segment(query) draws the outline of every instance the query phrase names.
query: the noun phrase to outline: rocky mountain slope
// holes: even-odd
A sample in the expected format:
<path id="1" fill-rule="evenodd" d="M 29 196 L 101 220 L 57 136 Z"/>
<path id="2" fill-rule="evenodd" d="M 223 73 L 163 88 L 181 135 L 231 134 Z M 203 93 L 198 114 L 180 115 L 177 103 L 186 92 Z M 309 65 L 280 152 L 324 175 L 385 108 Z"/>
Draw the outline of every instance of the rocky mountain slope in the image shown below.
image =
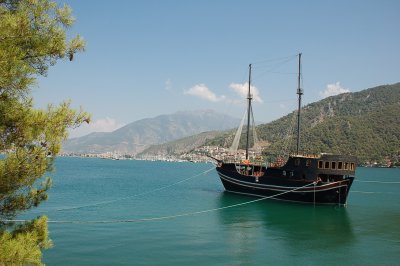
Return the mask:
<path id="1" fill-rule="evenodd" d="M 326 98 L 317 102 L 312 103 L 302 108 L 301 139 L 301 150 L 307 153 L 335 153 L 352 154 L 358 156 L 361 162 L 369 161 L 400 160 L 400 83 L 391 85 L 384 85 L 353 93 L 346 93 Z M 257 134 L 264 143 L 265 147 L 263 152 L 266 157 L 273 158 L 295 150 L 296 141 L 295 137 L 296 121 L 297 112 L 293 112 L 285 116 L 269 123 L 257 126 Z M 191 142 L 200 145 L 212 145 L 224 147 L 230 147 L 236 130 L 229 130 L 206 138 L 202 134 L 198 140 L 193 135 Z M 189 146 L 184 150 L 183 140 L 165 144 L 143 152 L 151 154 L 163 153 L 176 154 L 190 151 L 193 147 Z M 244 147 L 244 140 L 241 145 Z"/>
<path id="2" fill-rule="evenodd" d="M 91 153 L 96 154 L 107 152 L 115 152 L 127 154 L 136 154 L 142 151 L 151 145 L 160 144 L 204 132 L 208 131 L 223 130 L 235 127 L 241 120 L 236 118 L 210 110 L 203 110 L 201 111 L 179 112 L 169 115 L 163 115 L 153 118 L 143 119 L 129 124 L 119 129 L 112 132 L 92 133 L 82 137 L 71 139 L 66 141 L 63 147 L 63 152 L 86 153 Z"/>

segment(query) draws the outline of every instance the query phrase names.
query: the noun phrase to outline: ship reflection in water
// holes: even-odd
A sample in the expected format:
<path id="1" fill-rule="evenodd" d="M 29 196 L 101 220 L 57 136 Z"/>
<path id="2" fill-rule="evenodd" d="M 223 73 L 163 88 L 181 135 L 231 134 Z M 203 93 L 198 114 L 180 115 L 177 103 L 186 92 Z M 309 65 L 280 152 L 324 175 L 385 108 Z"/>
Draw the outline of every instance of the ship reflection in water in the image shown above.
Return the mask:
<path id="1" fill-rule="evenodd" d="M 295 204 L 269 200 L 265 200 L 244 205 L 238 207 L 225 209 L 219 212 L 220 223 L 224 228 L 226 240 L 230 244 L 233 253 L 250 263 L 259 262 L 267 257 L 274 258 L 278 263 L 280 259 L 286 260 L 288 256 L 297 256 L 307 252 L 323 252 L 339 252 L 346 249 L 354 242 L 355 238 L 351 222 L 348 216 L 347 209 L 334 206 L 314 206 L 306 204 Z M 240 196 L 224 191 L 219 199 L 219 205 L 222 207 L 254 200 L 254 197 Z"/>

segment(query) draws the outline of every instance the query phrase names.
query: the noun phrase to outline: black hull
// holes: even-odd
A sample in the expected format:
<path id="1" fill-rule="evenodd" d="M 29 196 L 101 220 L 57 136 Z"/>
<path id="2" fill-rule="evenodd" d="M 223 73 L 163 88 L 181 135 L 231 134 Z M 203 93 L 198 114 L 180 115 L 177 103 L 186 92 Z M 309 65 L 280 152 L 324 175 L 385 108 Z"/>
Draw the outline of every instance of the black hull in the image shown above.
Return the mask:
<path id="1" fill-rule="evenodd" d="M 264 175 L 260 177 L 249 175 L 244 175 L 232 170 L 232 167 L 217 167 L 217 171 L 226 191 L 231 192 L 260 197 L 268 197 L 275 200 L 281 200 L 295 202 L 317 204 L 325 204 L 346 205 L 347 201 L 347 197 L 354 179 L 354 177 L 348 176 L 340 180 L 324 182 L 316 178 L 312 180 L 299 180 L 294 177 L 290 178 L 276 177 L 273 172 L 266 171 Z"/>

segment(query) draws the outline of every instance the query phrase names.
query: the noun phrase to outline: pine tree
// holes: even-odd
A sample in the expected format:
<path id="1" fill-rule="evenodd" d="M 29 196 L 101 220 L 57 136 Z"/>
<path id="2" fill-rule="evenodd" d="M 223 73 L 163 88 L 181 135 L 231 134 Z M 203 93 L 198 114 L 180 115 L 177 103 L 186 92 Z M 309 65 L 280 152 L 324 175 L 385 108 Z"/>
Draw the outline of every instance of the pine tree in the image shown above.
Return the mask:
<path id="1" fill-rule="evenodd" d="M 70 7 L 65 5 L 61 7 L 54 2 L 47 0 L 0 0 L 0 160 L 0 265 L 23 265 L 28 264 L 41 265 L 41 250 L 51 247 L 51 241 L 48 236 L 47 217 L 44 216 L 22 224 L 16 224 L 6 221 L 14 219 L 19 214 L 38 205 L 47 198 L 47 192 L 51 185 L 51 178 L 45 176 L 52 168 L 55 156 L 60 152 L 61 142 L 67 138 L 67 129 L 76 127 L 85 122 L 89 123 L 90 116 L 84 111 L 71 110 L 68 100 L 59 106 L 49 105 L 46 110 L 35 109 L 30 94 L 30 89 L 39 75 L 46 75 L 48 68 L 60 60 L 65 59 L 72 61 L 75 53 L 84 50 L 85 43 L 79 35 L 68 41 L 66 37 L 66 31 L 74 22 Z"/>

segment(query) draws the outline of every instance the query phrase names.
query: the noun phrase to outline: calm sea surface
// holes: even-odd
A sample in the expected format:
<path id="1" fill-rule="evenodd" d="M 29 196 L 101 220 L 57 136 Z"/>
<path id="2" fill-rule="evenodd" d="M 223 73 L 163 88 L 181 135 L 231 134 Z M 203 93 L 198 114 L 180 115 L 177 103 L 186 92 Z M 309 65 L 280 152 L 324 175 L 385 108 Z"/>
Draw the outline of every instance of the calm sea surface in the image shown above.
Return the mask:
<path id="1" fill-rule="evenodd" d="M 250 201 L 256 198 L 225 193 L 216 173 L 211 164 L 177 163 L 139 161 L 116 161 L 96 159 L 68 158 L 58 158 L 48 201 L 23 217 L 30 217 L 46 213 L 51 221 L 62 221 L 66 223 L 49 223 L 50 236 L 55 246 L 44 253 L 43 261 L 48 265 L 282 265 L 398 265 L 400 258 L 400 169 L 385 169 L 357 168 L 357 179 L 352 188 L 346 208 L 297 204 L 266 200 L 231 208 L 199 213 L 195 213 Z M 377 181 L 386 183 L 364 182 Z"/>

